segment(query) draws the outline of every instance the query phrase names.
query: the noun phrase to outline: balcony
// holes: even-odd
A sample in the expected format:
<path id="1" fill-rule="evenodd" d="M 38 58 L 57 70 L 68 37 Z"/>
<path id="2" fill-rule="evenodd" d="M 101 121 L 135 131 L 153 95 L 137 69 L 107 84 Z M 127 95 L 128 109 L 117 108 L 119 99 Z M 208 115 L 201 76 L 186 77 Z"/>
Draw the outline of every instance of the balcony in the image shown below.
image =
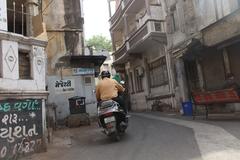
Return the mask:
<path id="1" fill-rule="evenodd" d="M 111 28 L 114 28 L 123 17 L 125 15 L 137 15 L 140 10 L 144 10 L 146 11 L 146 8 L 147 8 L 144 0 L 122 0 L 116 11 L 112 17 L 110 19 Z M 165 20 L 164 13 L 161 5 L 156 5 L 155 3 L 153 4 L 149 4 L 149 6 L 151 17 L 145 17 L 145 19 L 146 19 Z M 145 15 L 146 13 L 145 11 Z"/>
<path id="2" fill-rule="evenodd" d="M 120 47 L 116 52 L 115 51 L 113 55 L 114 61 L 116 61 L 120 59 L 126 54 L 127 50 L 127 47 L 125 42 L 122 46 L 123 47 Z"/>
<path id="3" fill-rule="evenodd" d="M 165 21 L 148 20 L 130 36 L 122 46 L 113 53 L 114 59 L 114 63 L 117 64 L 125 63 L 128 57 L 131 53 L 141 53 L 145 51 L 149 48 L 154 47 L 153 45 L 156 45 L 152 42 L 155 42 L 160 43 L 164 45 L 167 44 L 167 39 L 165 27 Z"/>
<path id="4" fill-rule="evenodd" d="M 139 8 L 138 7 L 141 7 L 139 6 L 146 8 L 145 6 L 145 2 L 142 0 L 121 0 L 121 2 L 114 14 L 110 19 L 111 28 L 114 28 L 118 23 L 122 18 L 123 20 L 124 15 L 126 15 L 126 13 L 130 10 L 132 10 L 134 12 L 138 12 Z M 133 7 L 136 3 L 137 4 L 138 8 Z M 132 14 L 131 12 L 130 14 Z"/>
<path id="5" fill-rule="evenodd" d="M 113 26 L 118 20 L 119 22 L 119 20 L 122 16 L 123 12 L 122 5 L 123 1 L 121 1 L 121 2 L 113 16 L 110 18 L 111 26 Z"/>
<path id="6" fill-rule="evenodd" d="M 156 40 L 161 43 L 163 44 L 167 44 L 167 38 L 165 28 L 165 21 L 159 21 L 151 20 L 147 20 L 144 25 L 143 25 L 128 39 L 129 45 L 130 50 L 134 50 L 135 49 L 139 47 L 137 46 L 141 46 L 140 49 L 141 50 L 145 47 L 144 43 L 147 44 L 148 44 L 149 40 Z"/>

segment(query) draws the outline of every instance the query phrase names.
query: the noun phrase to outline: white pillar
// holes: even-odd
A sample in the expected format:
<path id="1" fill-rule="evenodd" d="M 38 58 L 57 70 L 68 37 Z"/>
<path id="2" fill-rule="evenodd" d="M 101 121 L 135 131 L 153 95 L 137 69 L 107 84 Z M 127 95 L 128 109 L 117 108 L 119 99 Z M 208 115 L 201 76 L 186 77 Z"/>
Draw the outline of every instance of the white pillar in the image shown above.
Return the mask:
<path id="1" fill-rule="evenodd" d="M 8 30 L 7 19 L 7 5 L 6 0 L 0 0 L 0 20 L 1 18 L 0 25 L 0 30 L 4 30 L 7 31 Z"/>
<path id="2" fill-rule="evenodd" d="M 182 58 L 178 58 L 176 61 L 176 65 L 177 79 L 179 85 L 180 99 L 181 103 L 182 102 L 190 100 L 188 98 L 188 88 L 186 74 L 184 64 L 184 62 Z"/>
<path id="3" fill-rule="evenodd" d="M 223 50 L 223 57 L 224 63 L 226 74 L 231 73 L 230 64 L 230 62 L 227 50 L 226 49 L 225 47 Z"/>
<path id="4" fill-rule="evenodd" d="M 108 0 L 108 4 L 109 12 L 109 17 L 111 18 L 112 17 L 111 6 L 111 0 Z"/>
<path id="5" fill-rule="evenodd" d="M 150 7 L 149 2 L 149 0 L 145 0 L 145 3 L 148 16 L 149 15 L 151 15 Z"/>

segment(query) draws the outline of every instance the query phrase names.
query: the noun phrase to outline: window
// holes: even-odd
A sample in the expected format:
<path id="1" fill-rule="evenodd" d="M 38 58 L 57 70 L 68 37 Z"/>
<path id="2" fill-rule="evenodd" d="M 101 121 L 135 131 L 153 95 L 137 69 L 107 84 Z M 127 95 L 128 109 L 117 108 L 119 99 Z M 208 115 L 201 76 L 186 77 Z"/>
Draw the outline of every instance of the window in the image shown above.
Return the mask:
<path id="1" fill-rule="evenodd" d="M 160 0 L 150 0 L 150 5 L 155 6 L 161 6 L 161 4 Z"/>
<path id="2" fill-rule="evenodd" d="M 173 31 L 177 31 L 178 29 L 178 24 L 177 19 L 178 21 L 177 16 L 177 14 L 176 5 L 175 5 L 171 7 L 171 12 L 172 26 Z"/>
<path id="3" fill-rule="evenodd" d="M 89 84 L 88 85 L 92 83 L 91 81 L 91 77 L 85 77 L 84 80 L 85 84 Z"/>
<path id="4" fill-rule="evenodd" d="M 19 51 L 19 78 L 22 79 L 29 79 L 33 78 L 31 76 L 31 61 L 30 54 L 27 52 Z"/>
<path id="5" fill-rule="evenodd" d="M 25 5 L 24 5 L 26 1 L 7 0 L 7 11 L 8 27 L 8 31 L 11 32 L 17 33 L 19 34 L 26 35 L 26 21 L 27 23 L 26 14 L 26 9 Z M 15 8 L 14 6 L 15 3 Z"/>
<path id="6" fill-rule="evenodd" d="M 136 92 L 143 92 L 143 78 L 142 71 L 139 69 L 142 67 L 136 67 L 135 70 L 135 78 L 136 88 Z"/>
<path id="7" fill-rule="evenodd" d="M 134 73 L 130 72 L 129 73 L 130 76 L 129 76 L 131 84 L 131 93 L 134 93 L 135 92 L 134 87 L 133 74 Z"/>
<path id="8" fill-rule="evenodd" d="M 161 22 L 154 22 L 155 30 L 156 31 L 161 32 L 162 30 Z"/>
<path id="9" fill-rule="evenodd" d="M 168 84 L 168 73 L 167 68 L 166 59 L 167 58 L 163 57 L 154 62 L 150 64 L 149 63 L 150 79 L 150 83 L 152 88 Z"/>

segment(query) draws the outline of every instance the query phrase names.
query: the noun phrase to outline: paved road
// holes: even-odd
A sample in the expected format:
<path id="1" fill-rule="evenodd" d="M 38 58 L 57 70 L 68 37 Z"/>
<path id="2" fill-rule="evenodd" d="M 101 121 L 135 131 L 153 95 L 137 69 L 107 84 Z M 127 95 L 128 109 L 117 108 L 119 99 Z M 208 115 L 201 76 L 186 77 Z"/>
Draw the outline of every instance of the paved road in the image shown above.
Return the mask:
<path id="1" fill-rule="evenodd" d="M 133 114 L 133 115 L 130 121 L 130 126 L 124 138 L 119 142 L 113 142 L 100 132 L 100 131 L 95 124 L 90 127 L 83 127 L 76 129 L 66 130 L 62 130 L 56 133 L 55 143 L 50 147 L 48 153 L 36 155 L 30 159 L 35 160 L 112 160 L 240 160 L 240 140 L 222 128 L 211 124 L 201 123 L 194 121 L 189 121 L 147 114 Z"/>
<path id="2" fill-rule="evenodd" d="M 57 137 L 53 146 L 50 148 L 48 153 L 40 154 L 33 157 L 30 159 L 37 160 L 82 160 L 201 160 L 201 155 L 192 129 L 163 121 L 151 119 L 135 115 L 131 117 L 130 126 L 126 134 L 120 142 L 113 142 L 103 135 L 95 125 L 78 129 L 66 130 L 56 133 Z"/>

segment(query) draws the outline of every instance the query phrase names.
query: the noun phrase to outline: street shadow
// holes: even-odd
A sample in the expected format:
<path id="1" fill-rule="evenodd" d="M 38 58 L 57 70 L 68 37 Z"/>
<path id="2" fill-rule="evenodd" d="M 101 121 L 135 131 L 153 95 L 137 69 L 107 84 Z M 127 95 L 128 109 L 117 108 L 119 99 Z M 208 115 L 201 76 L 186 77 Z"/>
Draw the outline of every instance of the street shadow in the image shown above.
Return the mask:
<path id="1" fill-rule="evenodd" d="M 97 137 L 97 138 L 94 136 L 93 135 L 89 137 L 89 139 L 87 145 L 90 146 L 101 146 L 105 145 L 103 146 L 110 145 L 117 145 L 125 143 L 129 143 L 129 140 L 130 142 L 132 136 L 128 133 L 126 133 L 123 135 L 121 135 L 121 139 L 118 141 L 115 140 L 110 137 L 109 137 L 104 134 L 100 132 L 98 134 L 100 135 L 96 135 Z"/>

